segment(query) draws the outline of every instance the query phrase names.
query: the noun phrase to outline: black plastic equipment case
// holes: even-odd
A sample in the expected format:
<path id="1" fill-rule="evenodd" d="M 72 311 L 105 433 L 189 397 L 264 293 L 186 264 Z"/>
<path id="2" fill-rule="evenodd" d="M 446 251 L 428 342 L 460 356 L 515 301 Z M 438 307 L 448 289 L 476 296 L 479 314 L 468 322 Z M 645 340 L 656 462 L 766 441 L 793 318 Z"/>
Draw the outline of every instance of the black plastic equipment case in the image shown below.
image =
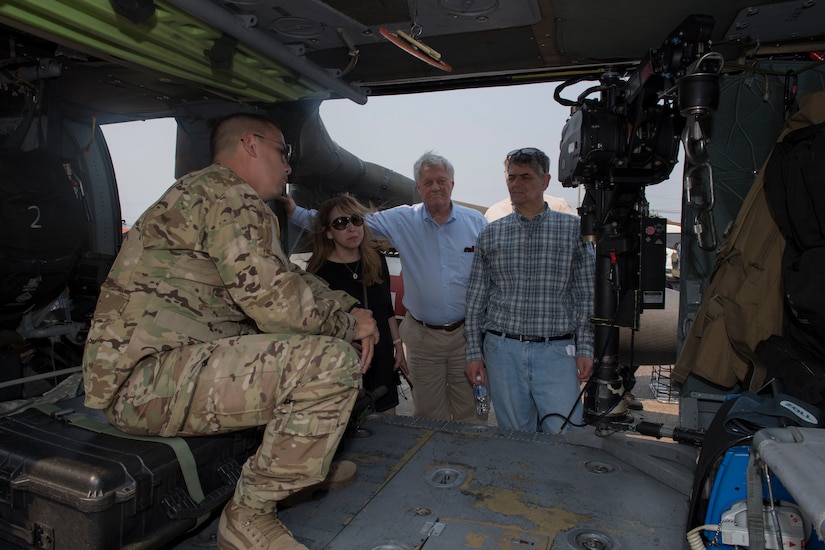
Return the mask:
<path id="1" fill-rule="evenodd" d="M 0 419 L 0 548 L 63 550 L 137 548 L 145 550 L 164 547 L 195 527 L 231 497 L 243 463 L 259 446 L 262 432 L 258 429 L 230 434 L 186 439 L 196 463 L 204 498 L 199 504 L 191 498 L 175 453 L 168 444 L 136 440 L 98 433 L 72 425 L 63 418 L 31 409 L 14 416 Z M 83 412 L 97 420 L 105 419 L 100 412 L 82 407 L 82 398 L 58 405 Z"/>

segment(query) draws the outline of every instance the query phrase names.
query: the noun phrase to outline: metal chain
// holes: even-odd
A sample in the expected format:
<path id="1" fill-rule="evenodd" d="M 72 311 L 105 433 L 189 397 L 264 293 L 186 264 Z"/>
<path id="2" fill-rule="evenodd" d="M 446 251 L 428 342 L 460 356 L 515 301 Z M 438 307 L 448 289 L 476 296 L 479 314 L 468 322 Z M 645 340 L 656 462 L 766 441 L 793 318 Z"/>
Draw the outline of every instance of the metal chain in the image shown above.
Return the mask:
<path id="1" fill-rule="evenodd" d="M 412 5 L 410 8 L 411 21 L 410 34 L 414 39 L 419 39 L 423 32 L 423 27 L 419 25 L 417 20 L 418 16 L 418 0 L 412 0 Z"/>
<path id="2" fill-rule="evenodd" d="M 681 112 L 688 119 L 682 134 L 682 144 L 684 148 L 686 165 L 683 184 L 686 204 L 693 214 L 693 224 L 699 247 L 706 251 L 714 251 L 717 246 L 717 235 L 713 211 L 715 201 L 713 172 L 708 153 L 708 138 L 702 123 L 709 119 L 715 108 L 712 102 L 704 103 L 700 102 L 695 105 L 688 104 Z M 684 78 L 701 78 L 720 74 L 724 65 L 724 58 L 718 52 L 708 52 L 692 64 Z"/>
<path id="3" fill-rule="evenodd" d="M 693 213 L 693 224 L 699 247 L 706 251 L 714 251 L 717 246 L 717 236 L 715 223 L 712 211 L 715 203 L 713 173 L 712 167 L 709 161 L 707 149 L 707 139 L 702 124 L 706 117 L 695 114 L 690 114 L 687 119 L 687 123 L 682 135 L 682 142 L 685 152 L 685 166 L 683 186 L 686 203 Z"/>

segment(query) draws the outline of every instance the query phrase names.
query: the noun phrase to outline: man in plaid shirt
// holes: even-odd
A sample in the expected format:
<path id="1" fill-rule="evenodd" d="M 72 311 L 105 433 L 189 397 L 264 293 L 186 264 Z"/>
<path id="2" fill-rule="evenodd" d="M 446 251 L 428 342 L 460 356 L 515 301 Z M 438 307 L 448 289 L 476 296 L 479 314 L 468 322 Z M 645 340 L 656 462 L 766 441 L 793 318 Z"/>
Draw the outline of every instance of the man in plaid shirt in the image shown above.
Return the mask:
<path id="1" fill-rule="evenodd" d="M 467 376 L 473 382 L 479 377 L 488 384 L 499 427 L 556 434 L 566 425 L 565 420 L 574 425 L 581 423 L 580 385 L 590 378 L 593 368 L 593 328 L 590 322 L 593 308 L 595 261 L 593 246 L 582 238 L 579 217 L 551 210 L 542 197 L 550 182 L 549 159 L 545 153 L 535 148 L 524 148 L 510 152 L 505 159 L 507 184 L 514 212 L 489 224 L 479 235 L 467 293 L 466 336 Z"/>

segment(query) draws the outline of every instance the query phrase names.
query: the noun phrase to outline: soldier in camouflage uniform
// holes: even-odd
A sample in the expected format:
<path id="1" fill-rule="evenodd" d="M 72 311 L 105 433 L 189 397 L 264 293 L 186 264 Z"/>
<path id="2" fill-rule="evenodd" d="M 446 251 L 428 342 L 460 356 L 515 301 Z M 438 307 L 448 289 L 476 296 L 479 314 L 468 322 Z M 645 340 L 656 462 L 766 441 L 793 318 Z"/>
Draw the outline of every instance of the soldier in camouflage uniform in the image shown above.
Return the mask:
<path id="1" fill-rule="evenodd" d="M 252 548 L 305 549 L 275 517 L 276 502 L 324 479 L 346 426 L 361 382 L 362 365 L 369 365 L 378 332 L 370 313 L 343 292 L 330 290 L 323 281 L 291 264 L 279 246 L 277 219 L 264 202 L 280 195 L 290 172 L 288 147 L 278 127 L 261 117 L 234 114 L 218 123 L 211 140 L 214 164 L 183 177 L 141 216 L 129 233 L 101 292 L 85 349 L 83 369 L 87 406 L 104 410 L 111 423 L 127 433 L 168 436 L 213 434 L 265 425 L 263 443 L 245 464 L 233 498 L 223 511 L 217 538 L 221 549 Z M 361 340 L 360 357 L 350 343 Z"/>

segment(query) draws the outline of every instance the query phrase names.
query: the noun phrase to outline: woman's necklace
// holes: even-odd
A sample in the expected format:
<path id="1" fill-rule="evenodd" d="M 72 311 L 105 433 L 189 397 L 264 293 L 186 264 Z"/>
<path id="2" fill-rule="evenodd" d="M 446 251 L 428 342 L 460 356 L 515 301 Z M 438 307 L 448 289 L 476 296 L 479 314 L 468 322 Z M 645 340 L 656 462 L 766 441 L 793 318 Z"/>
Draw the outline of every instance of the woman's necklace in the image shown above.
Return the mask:
<path id="1" fill-rule="evenodd" d="M 343 264 L 346 268 L 352 275 L 353 280 L 358 280 L 359 278 L 360 264 L 360 259 L 359 259 L 356 264 L 355 271 L 350 268 L 348 263 L 343 263 Z"/>

